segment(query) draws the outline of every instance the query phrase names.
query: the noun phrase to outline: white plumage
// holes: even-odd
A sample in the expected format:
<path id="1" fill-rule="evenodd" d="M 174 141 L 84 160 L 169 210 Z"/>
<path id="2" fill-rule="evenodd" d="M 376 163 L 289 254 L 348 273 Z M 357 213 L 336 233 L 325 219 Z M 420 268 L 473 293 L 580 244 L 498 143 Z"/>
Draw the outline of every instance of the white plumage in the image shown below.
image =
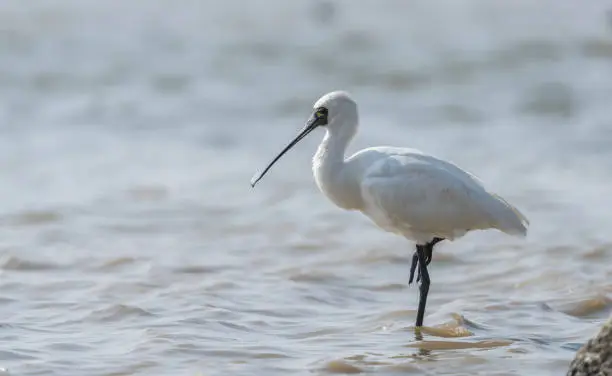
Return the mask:
<path id="1" fill-rule="evenodd" d="M 517 210 L 497 195 L 487 192 L 481 183 L 474 177 L 448 162 L 423 154 L 418 151 L 392 148 L 371 148 L 352 157 L 348 161 L 366 161 L 360 185 L 363 204 L 362 211 L 382 228 L 402 235 L 419 243 L 429 242 L 435 237 L 453 240 L 472 230 L 494 228 L 510 234 L 526 234 L 526 218 Z"/>
<path id="2" fill-rule="evenodd" d="M 356 104 L 346 92 L 332 92 L 322 97 L 313 107 L 328 109 L 330 119 L 325 137 L 313 159 L 313 170 L 316 182 L 322 192 L 340 207 L 351 210 L 359 210 L 384 230 L 398 234 L 424 245 L 435 237 L 452 240 L 464 235 L 467 231 L 494 228 L 513 235 L 525 235 L 528 221 L 518 210 L 497 195 L 487 191 L 476 177 L 449 162 L 431 156 L 414 149 L 390 147 L 373 147 L 362 150 L 345 160 L 344 151 L 357 131 L 358 119 Z"/>
<path id="3" fill-rule="evenodd" d="M 253 187 L 280 157 L 300 140 L 317 127 L 325 127 L 326 133 L 313 159 L 313 173 L 319 189 L 334 203 L 343 209 L 361 211 L 382 229 L 401 235 L 416 242 L 417 248 L 411 270 L 411 280 L 417 261 L 420 266 L 419 272 L 423 277 L 417 326 L 421 326 L 429 283 L 426 265 L 431 261 L 431 253 L 435 244 L 443 239 L 454 240 L 473 230 L 496 229 L 512 235 L 525 235 L 529 222 L 521 212 L 498 195 L 487 191 L 479 179 L 451 163 L 423 153 L 414 149 L 390 147 L 373 147 L 362 150 L 345 159 L 345 150 L 357 132 L 359 122 L 356 102 L 346 92 L 336 91 L 324 95 L 315 103 L 313 114 L 302 131 L 268 166 L 257 178 L 252 180 Z"/>

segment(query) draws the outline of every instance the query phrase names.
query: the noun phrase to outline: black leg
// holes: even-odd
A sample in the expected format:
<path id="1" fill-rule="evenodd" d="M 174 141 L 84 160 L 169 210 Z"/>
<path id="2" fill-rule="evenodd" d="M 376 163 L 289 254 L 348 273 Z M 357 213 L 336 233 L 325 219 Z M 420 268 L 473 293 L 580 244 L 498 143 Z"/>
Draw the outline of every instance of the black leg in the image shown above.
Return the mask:
<path id="1" fill-rule="evenodd" d="M 413 255 L 410 270 L 409 281 L 409 285 L 412 284 L 412 283 L 414 279 L 414 273 L 418 264 L 418 256 L 416 252 Z M 420 270 L 417 276 L 417 282 L 419 281 L 420 277 Z"/>
<path id="2" fill-rule="evenodd" d="M 428 266 L 432 260 L 433 254 L 433 247 L 439 242 L 443 241 L 445 239 L 436 237 L 432 239 L 432 241 L 427 243 L 424 247 L 425 247 L 425 257 L 426 265 Z M 411 268 L 411 276 L 415 275 L 414 274 L 414 270 L 416 266 L 416 262 L 418 261 L 418 257 L 416 252 L 414 253 Z M 416 282 L 420 282 L 420 268 L 417 273 L 417 277 Z M 409 285 L 412 281 L 412 278 L 409 279 Z"/>
<path id="3" fill-rule="evenodd" d="M 425 262 L 426 266 L 429 265 L 432 259 L 433 255 L 433 246 L 431 242 L 423 246 L 424 250 Z"/>
<path id="4" fill-rule="evenodd" d="M 409 285 L 413 282 L 414 276 L 417 266 L 419 267 L 416 280 L 417 282 L 421 281 L 420 288 L 420 294 L 419 305 L 417 314 L 416 327 L 422 327 L 426 304 L 430 283 L 429 273 L 428 272 L 427 267 L 432 260 L 434 246 L 439 242 L 445 240 L 444 238 L 434 237 L 432 240 L 424 245 L 416 245 L 416 251 L 413 256 L 410 270 Z"/>
<path id="5" fill-rule="evenodd" d="M 434 237 L 430 243 L 432 246 L 446 239 L 443 238 L 435 237 Z"/>
<path id="6" fill-rule="evenodd" d="M 426 265 L 429 265 L 432 260 L 433 252 L 433 247 L 439 242 L 443 241 L 445 239 L 437 237 L 434 237 L 430 242 L 425 245 L 426 249 Z"/>
<path id="7" fill-rule="evenodd" d="M 420 275 L 422 280 L 420 286 L 420 296 L 416 322 L 416 327 L 423 327 L 423 321 L 429 288 L 430 286 L 430 278 L 428 273 L 427 266 L 425 258 L 425 254 L 426 246 L 418 245 L 416 246 L 417 250 L 416 253 L 417 253 Z"/>

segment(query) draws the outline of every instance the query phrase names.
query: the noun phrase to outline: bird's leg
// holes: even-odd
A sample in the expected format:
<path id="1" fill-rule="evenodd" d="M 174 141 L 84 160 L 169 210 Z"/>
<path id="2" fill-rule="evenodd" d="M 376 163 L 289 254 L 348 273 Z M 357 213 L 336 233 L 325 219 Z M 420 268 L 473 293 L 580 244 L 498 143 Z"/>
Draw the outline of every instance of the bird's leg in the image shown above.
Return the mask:
<path id="1" fill-rule="evenodd" d="M 424 249 L 425 263 L 426 266 L 429 265 L 432 259 L 433 255 L 433 246 L 432 242 L 430 242 L 423 246 Z"/>
<path id="2" fill-rule="evenodd" d="M 409 285 L 412 284 L 412 283 L 414 279 L 414 275 L 416 268 L 418 264 L 418 256 L 416 252 L 413 255 L 410 270 L 409 281 Z M 420 279 L 420 269 L 417 275 L 417 283 Z"/>
<path id="3" fill-rule="evenodd" d="M 416 245 L 417 251 L 416 250 L 421 279 L 420 290 L 420 296 L 417 314 L 416 327 L 423 327 L 423 321 L 429 288 L 430 286 L 430 278 L 428 273 L 427 266 L 425 259 L 426 246 L 420 245 Z"/>
<path id="4" fill-rule="evenodd" d="M 426 265 L 429 265 L 432 260 L 433 252 L 433 247 L 439 242 L 443 241 L 444 239 L 445 238 L 434 237 L 430 242 L 425 245 L 426 249 Z"/>
<path id="5" fill-rule="evenodd" d="M 432 260 L 433 254 L 433 249 L 434 245 L 441 241 L 445 240 L 442 238 L 435 237 L 431 242 L 426 243 L 425 247 L 424 245 L 425 251 L 425 257 L 426 265 L 429 265 Z M 415 281 L 419 282 L 420 280 L 420 268 L 419 271 L 417 275 L 417 280 Z M 416 253 L 413 257 L 413 264 L 415 263 L 414 259 L 418 257 Z"/>
<path id="6" fill-rule="evenodd" d="M 431 262 L 433 254 L 433 247 L 432 243 L 427 243 L 426 245 L 422 246 L 424 250 L 425 263 L 426 267 Z M 420 281 L 421 277 L 421 272 L 420 268 L 419 268 L 416 281 L 417 283 Z M 415 256 L 417 255 L 415 252 Z"/>
<path id="7" fill-rule="evenodd" d="M 433 246 L 439 242 L 444 241 L 442 240 L 446 240 L 444 238 L 434 237 L 431 242 L 430 242 L 432 246 Z"/>

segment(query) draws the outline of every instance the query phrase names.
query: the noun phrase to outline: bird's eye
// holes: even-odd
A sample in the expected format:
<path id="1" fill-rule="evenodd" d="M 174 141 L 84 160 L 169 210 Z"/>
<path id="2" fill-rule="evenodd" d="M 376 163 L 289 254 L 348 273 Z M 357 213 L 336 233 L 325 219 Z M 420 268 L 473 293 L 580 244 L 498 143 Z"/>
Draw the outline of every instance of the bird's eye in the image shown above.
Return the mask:
<path id="1" fill-rule="evenodd" d="M 327 108 L 323 107 L 320 107 L 315 109 L 311 116 L 312 121 L 317 125 L 315 126 L 326 126 L 328 123 L 328 112 Z"/>

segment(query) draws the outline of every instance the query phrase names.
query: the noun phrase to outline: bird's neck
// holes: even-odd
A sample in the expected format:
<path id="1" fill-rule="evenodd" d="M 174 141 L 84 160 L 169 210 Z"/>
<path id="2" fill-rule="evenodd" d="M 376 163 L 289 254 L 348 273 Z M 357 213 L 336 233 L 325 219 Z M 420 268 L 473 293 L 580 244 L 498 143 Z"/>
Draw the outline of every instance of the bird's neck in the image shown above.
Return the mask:
<path id="1" fill-rule="evenodd" d="M 314 157 L 313 163 L 316 167 L 324 169 L 330 173 L 335 172 L 342 167 L 347 146 L 350 141 L 350 139 L 346 137 L 342 137 L 343 135 L 332 132 L 334 131 L 327 130 L 323 139 Z"/>
<path id="2" fill-rule="evenodd" d="M 346 209 L 354 209 L 358 206 L 351 194 L 355 187 L 350 175 L 346 170 L 345 154 L 346 149 L 354 134 L 346 133 L 344 134 L 328 129 L 313 159 L 313 171 L 316 183 L 321 191 L 327 196 L 337 205 Z"/>

